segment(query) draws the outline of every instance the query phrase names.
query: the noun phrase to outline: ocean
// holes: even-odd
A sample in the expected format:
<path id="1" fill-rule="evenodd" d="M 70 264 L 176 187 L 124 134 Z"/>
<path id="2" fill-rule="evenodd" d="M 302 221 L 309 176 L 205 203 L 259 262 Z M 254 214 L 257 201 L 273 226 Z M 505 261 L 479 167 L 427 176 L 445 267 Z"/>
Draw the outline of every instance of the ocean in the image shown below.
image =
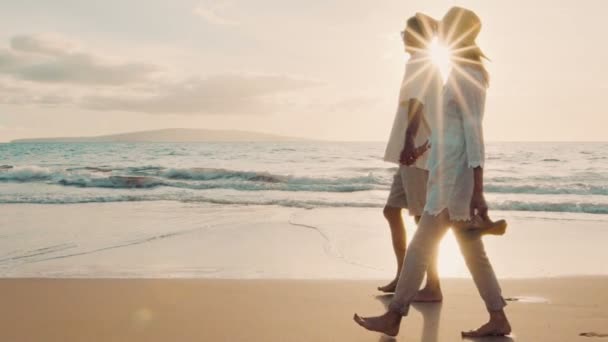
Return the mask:
<path id="1" fill-rule="evenodd" d="M 0 277 L 153 277 L 321 279 L 389 279 L 394 273 L 394 257 L 390 243 L 390 232 L 380 210 L 385 203 L 396 166 L 382 161 L 384 143 L 295 142 L 291 143 L 46 143 L 0 144 Z M 501 277 L 531 277 L 608 274 L 604 244 L 608 236 L 608 143 L 488 143 L 484 184 L 492 218 L 507 218 L 509 226 L 506 236 L 484 238 L 488 253 Z M 439 264 L 442 277 L 468 277 L 468 272 L 453 236 L 449 233 L 442 243 Z M 407 236 L 411 238 L 416 228 L 412 218 L 406 217 Z"/>
<path id="2" fill-rule="evenodd" d="M 341 207 L 380 207 L 384 205 L 396 166 L 382 160 L 385 144 L 377 142 L 307 142 L 269 143 L 16 143 L 0 144 L 0 203 L 71 204 L 75 203 L 165 201 L 245 205 L 271 205 L 301 208 Z M 487 144 L 485 176 L 485 189 L 490 209 L 561 215 L 595 215 L 598 219 L 608 213 L 608 143 L 588 143 L 566 142 L 548 143 L 503 142 Z"/>

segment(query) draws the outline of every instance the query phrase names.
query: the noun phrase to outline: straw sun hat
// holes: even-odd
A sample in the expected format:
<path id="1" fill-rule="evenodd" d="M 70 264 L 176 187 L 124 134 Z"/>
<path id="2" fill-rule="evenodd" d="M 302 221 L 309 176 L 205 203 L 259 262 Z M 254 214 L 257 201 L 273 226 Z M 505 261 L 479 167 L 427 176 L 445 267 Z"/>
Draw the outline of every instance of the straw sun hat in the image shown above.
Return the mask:
<path id="1" fill-rule="evenodd" d="M 457 50 L 475 53 L 484 58 L 488 59 L 476 43 L 476 39 L 480 32 L 482 26 L 480 18 L 472 11 L 461 7 L 452 7 L 444 16 L 439 25 L 439 33 L 442 38 L 452 49 Z"/>

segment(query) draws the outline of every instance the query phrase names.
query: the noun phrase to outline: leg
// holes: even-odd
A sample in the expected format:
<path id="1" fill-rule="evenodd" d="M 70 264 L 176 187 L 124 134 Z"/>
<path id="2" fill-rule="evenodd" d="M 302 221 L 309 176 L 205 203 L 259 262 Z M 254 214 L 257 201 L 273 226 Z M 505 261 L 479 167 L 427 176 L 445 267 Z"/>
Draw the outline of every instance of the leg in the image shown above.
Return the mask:
<path id="1" fill-rule="evenodd" d="M 481 236 L 478 232 L 470 232 L 459 230 L 455 230 L 455 235 L 459 244 L 461 251 L 478 290 L 485 303 L 490 316 L 490 321 L 478 329 L 474 331 L 463 333 L 463 337 L 503 336 L 511 333 L 511 327 L 503 309 L 506 305 L 501 293 L 501 289 L 491 264 L 486 254 Z"/>
<path id="2" fill-rule="evenodd" d="M 383 292 L 394 292 L 405 254 L 406 246 L 406 233 L 401 212 L 401 208 L 408 208 L 408 199 L 405 190 L 405 186 L 404 182 L 406 174 L 406 166 L 400 166 L 394 177 L 384 210 L 384 215 L 388 222 L 391 230 L 392 243 L 397 262 L 397 271 L 396 276 L 392 282 L 377 289 Z"/>
<path id="3" fill-rule="evenodd" d="M 415 235 L 406 254 L 406 256 L 396 292 L 389 309 L 401 311 L 406 314 L 409 308 L 409 304 L 417 294 L 420 288 L 425 273 L 431 263 L 436 263 L 436 256 L 439 247 L 439 243 L 447 231 L 450 224 L 447 209 L 435 216 L 424 213 L 422 217 Z M 432 282 L 438 279 L 431 279 Z"/>
<path id="4" fill-rule="evenodd" d="M 401 208 L 388 206 L 383 209 L 384 216 L 388 221 L 391 232 L 392 243 L 397 262 L 397 271 L 395 279 L 386 285 L 378 288 L 379 291 L 386 292 L 394 292 L 396 287 L 397 282 L 405 256 L 406 248 L 406 232 L 401 212 Z"/>
<path id="5" fill-rule="evenodd" d="M 416 296 L 413 300 L 414 302 L 429 303 L 434 303 L 441 302 L 443 299 L 442 291 L 440 285 L 438 270 L 437 266 L 439 249 L 439 245 L 437 245 L 435 249 L 432 251 L 431 258 L 428 265 L 426 275 L 426 284 L 423 289 L 418 292 Z"/>
<path id="6" fill-rule="evenodd" d="M 410 213 L 415 215 L 416 224 L 420 224 L 421 215 L 423 214 L 426 201 L 426 197 L 428 178 L 428 171 L 414 167 L 406 167 L 405 172 L 406 183 L 404 186 L 408 202 L 408 209 Z M 433 250 L 431 261 L 428 265 L 426 280 L 426 284 L 423 290 L 419 292 L 413 301 L 420 302 L 440 302 L 443 298 L 441 291 L 437 266 L 437 259 L 438 249 Z"/>
<path id="7" fill-rule="evenodd" d="M 430 262 L 427 269 L 427 273 L 426 284 L 425 288 L 441 295 L 441 291 L 438 271 L 437 266 L 439 249 L 438 245 L 433 251 Z"/>
<path id="8" fill-rule="evenodd" d="M 431 259 L 431 254 L 449 227 L 449 223 L 447 211 L 444 211 L 436 216 L 425 214 L 423 215 L 415 235 L 407 251 L 402 270 L 393 300 L 389 306 L 389 311 L 382 316 L 363 318 L 355 314 L 355 321 L 360 325 L 368 330 L 380 332 L 393 336 L 398 334 L 401 316 L 408 314 L 409 305 L 417 293 L 424 278 L 424 274 Z"/>

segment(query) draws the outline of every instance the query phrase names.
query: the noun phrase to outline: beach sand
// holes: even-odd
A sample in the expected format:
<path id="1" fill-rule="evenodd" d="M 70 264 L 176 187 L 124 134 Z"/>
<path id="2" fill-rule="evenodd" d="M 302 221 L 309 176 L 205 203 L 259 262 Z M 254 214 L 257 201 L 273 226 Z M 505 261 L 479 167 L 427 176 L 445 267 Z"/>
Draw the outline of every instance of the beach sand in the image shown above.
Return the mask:
<path id="1" fill-rule="evenodd" d="M 118 341 L 347 341 L 391 341 L 391 339 L 363 330 L 352 321 L 352 313 L 375 314 L 382 313 L 390 297 L 373 291 L 378 281 L 316 280 L 241 280 L 135 279 L 1 279 L 0 284 L 0 340 L 17 342 Z M 608 332 L 608 277 L 578 277 L 529 280 L 502 280 L 505 297 L 518 297 L 520 301 L 510 301 L 507 310 L 514 328 L 513 336 L 488 341 L 603 341 L 603 339 L 578 336 L 582 333 L 601 334 Z M 416 304 L 403 322 L 401 332 L 396 341 L 460 341 L 460 330 L 478 327 L 487 317 L 481 301 L 471 281 L 463 279 L 449 279 L 443 281 L 445 298 L 444 304 Z"/>
<path id="2" fill-rule="evenodd" d="M 237 206 L 171 202 L 52 205 L 11 204 L 0 206 L 0 342 L 194 341 L 392 341 L 359 328 L 352 320 L 354 311 L 364 315 L 382 314 L 390 297 L 380 295 L 374 288 L 389 281 L 396 271 L 389 233 L 380 208 L 325 208 L 309 209 L 268 206 Z M 515 298 L 506 309 L 514 327 L 514 336 L 491 341 L 601 341 L 608 330 L 608 250 L 604 247 L 608 237 L 605 216 L 504 212 L 492 212 L 494 218 L 507 218 L 510 228 L 505 236 L 483 238 L 506 297 Z M 446 301 L 441 305 L 416 305 L 403 323 L 398 341 L 460 341 L 460 331 L 476 328 L 488 317 L 452 236 L 448 235 L 441 245 L 439 267 Z M 410 237 L 414 226 L 411 218 L 406 218 Z"/>

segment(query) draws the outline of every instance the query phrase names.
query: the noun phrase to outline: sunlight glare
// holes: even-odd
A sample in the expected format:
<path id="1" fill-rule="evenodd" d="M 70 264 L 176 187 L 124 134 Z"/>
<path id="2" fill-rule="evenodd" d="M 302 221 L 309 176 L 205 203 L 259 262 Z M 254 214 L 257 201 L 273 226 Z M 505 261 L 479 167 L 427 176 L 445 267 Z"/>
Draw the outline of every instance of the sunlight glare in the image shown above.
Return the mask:
<path id="1" fill-rule="evenodd" d="M 445 83 L 450 71 L 451 65 L 451 53 L 450 48 L 440 43 L 436 36 L 430 43 L 428 47 L 430 56 L 432 61 L 438 68 L 442 76 L 443 81 Z"/>
<path id="2" fill-rule="evenodd" d="M 451 229 L 449 230 L 440 244 L 438 259 L 438 271 L 441 277 L 452 278 L 470 278 L 470 275 L 461 253 L 456 239 Z"/>

